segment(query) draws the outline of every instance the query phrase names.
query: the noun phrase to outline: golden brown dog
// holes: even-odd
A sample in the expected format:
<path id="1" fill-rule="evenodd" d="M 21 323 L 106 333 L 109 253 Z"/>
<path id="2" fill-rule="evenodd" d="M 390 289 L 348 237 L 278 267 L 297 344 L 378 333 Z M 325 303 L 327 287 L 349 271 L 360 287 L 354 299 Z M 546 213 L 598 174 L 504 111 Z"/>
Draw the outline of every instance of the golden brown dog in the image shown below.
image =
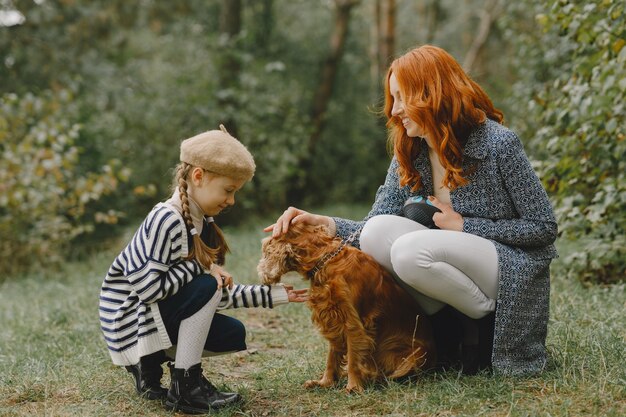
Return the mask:
<path id="1" fill-rule="evenodd" d="M 392 276 L 367 254 L 328 235 L 324 227 L 296 224 L 292 224 L 287 233 L 275 238 L 267 237 L 262 244 L 262 257 L 257 268 L 261 279 L 267 284 L 277 283 L 286 272 L 295 271 L 310 281 L 309 304 L 312 311 L 312 320 L 330 344 L 325 372 L 320 380 L 310 380 L 304 385 L 308 388 L 317 386 L 326 387 L 334 385 L 338 380 L 344 365 L 347 369 L 347 391 L 361 391 L 365 382 L 387 378 L 392 379 L 401 377 L 434 365 L 436 358 L 430 325 L 426 316 L 412 298 L 396 284 Z M 337 254 L 320 266 L 320 260 L 335 252 Z"/>

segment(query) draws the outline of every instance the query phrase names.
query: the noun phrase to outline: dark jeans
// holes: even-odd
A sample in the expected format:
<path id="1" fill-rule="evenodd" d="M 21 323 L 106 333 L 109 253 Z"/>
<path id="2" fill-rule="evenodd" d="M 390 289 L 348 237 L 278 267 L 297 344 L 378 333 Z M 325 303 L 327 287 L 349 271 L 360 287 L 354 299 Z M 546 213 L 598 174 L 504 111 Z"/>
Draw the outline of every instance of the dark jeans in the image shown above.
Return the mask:
<path id="1" fill-rule="evenodd" d="M 217 282 L 213 276 L 204 274 L 195 278 L 190 282 L 179 289 L 176 294 L 158 303 L 161 316 L 172 344 L 176 345 L 178 340 L 178 333 L 181 321 L 193 315 L 209 302 L 217 290 Z M 215 313 L 204 348 L 205 350 L 213 352 L 228 352 L 245 350 L 247 348 L 245 343 L 246 331 L 243 323 L 236 319 L 219 313 Z"/>

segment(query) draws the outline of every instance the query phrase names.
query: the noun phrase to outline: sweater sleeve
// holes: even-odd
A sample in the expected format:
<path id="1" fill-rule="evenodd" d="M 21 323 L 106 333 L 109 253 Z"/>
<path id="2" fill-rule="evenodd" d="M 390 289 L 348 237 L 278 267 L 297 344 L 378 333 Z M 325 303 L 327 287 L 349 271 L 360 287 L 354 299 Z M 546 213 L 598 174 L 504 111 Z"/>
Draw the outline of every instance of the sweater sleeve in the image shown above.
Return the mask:
<path id="1" fill-rule="evenodd" d="M 504 219 L 464 218 L 463 231 L 484 237 L 508 245 L 524 247 L 542 247 L 553 243 L 557 236 L 557 226 L 550 201 L 542 185 L 524 151 L 521 142 L 512 131 L 503 141 L 499 141 L 497 152 L 501 178 L 519 216 L 518 218 Z"/>
<path id="2" fill-rule="evenodd" d="M 249 285 L 235 284 L 232 289 L 222 288 L 222 298 L 218 306 L 218 310 L 234 308 L 251 308 L 256 307 L 273 308 L 277 305 L 289 303 L 287 292 L 282 285 Z"/>
<path id="3" fill-rule="evenodd" d="M 124 274 L 132 288 L 143 303 L 154 303 L 175 294 L 181 286 L 187 283 L 202 272 L 200 265 L 194 260 L 182 260 L 183 239 L 186 239 L 186 230 L 178 217 L 169 209 L 162 207 L 154 209 L 144 221 L 135 234 L 132 240 L 121 255 L 125 258 L 125 269 Z"/>
<path id="4" fill-rule="evenodd" d="M 374 216 L 388 214 L 398 215 L 401 214 L 403 205 L 409 195 L 407 187 L 400 187 L 398 172 L 399 165 L 395 156 L 390 163 L 384 183 L 378 188 L 372 208 L 366 217 L 362 221 L 357 221 L 334 217 L 333 218 L 336 228 L 336 234 L 342 238 L 346 238 L 355 231 L 360 231 L 367 220 Z M 353 243 L 353 246 L 360 247 L 358 236 Z"/>

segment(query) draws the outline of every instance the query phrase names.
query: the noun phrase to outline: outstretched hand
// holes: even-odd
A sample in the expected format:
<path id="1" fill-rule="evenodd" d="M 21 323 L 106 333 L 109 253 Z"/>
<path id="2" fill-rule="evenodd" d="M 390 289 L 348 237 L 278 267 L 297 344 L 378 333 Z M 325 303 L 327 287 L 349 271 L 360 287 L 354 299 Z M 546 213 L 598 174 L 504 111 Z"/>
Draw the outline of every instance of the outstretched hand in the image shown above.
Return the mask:
<path id="1" fill-rule="evenodd" d="M 443 203 L 433 196 L 429 196 L 428 198 L 431 204 L 442 211 L 433 215 L 433 220 L 436 226 L 443 230 L 463 231 L 463 217 L 452 208 L 451 204 Z"/>
<path id="2" fill-rule="evenodd" d="M 284 285 L 285 290 L 287 291 L 289 302 L 306 302 L 308 299 L 308 289 L 304 289 L 294 290 L 292 285 Z"/>
<path id="3" fill-rule="evenodd" d="M 329 225 L 329 217 L 318 215 L 293 207 L 289 207 L 277 220 L 274 224 L 268 226 L 263 229 L 266 232 L 272 232 L 272 237 L 277 237 L 287 232 L 289 228 L 290 224 L 301 223 L 313 225 Z"/>

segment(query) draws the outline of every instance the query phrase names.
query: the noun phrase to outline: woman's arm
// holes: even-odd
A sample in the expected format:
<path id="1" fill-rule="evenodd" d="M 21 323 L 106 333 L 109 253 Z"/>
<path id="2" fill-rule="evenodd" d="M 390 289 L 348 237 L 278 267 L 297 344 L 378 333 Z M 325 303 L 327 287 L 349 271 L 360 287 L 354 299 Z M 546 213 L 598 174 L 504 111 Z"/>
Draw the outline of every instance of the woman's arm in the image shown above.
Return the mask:
<path id="1" fill-rule="evenodd" d="M 387 172 L 387 176 L 384 183 L 377 191 L 375 201 L 368 215 L 361 221 L 350 220 L 337 217 L 331 217 L 314 214 L 294 207 L 289 207 L 274 223 L 263 230 L 267 232 L 271 231 L 273 237 L 279 236 L 287 231 L 291 223 L 296 223 L 300 222 L 313 225 L 323 225 L 328 227 L 330 234 L 340 236 L 346 238 L 355 232 L 360 231 L 363 226 L 368 219 L 376 215 L 387 214 L 400 214 L 404 203 L 408 197 L 408 187 L 399 188 L 398 165 L 397 160 L 393 158 Z M 359 240 L 358 236 L 351 244 L 359 248 Z"/>
<path id="2" fill-rule="evenodd" d="M 552 207 L 546 192 L 530 163 L 517 136 L 511 131 L 498 145 L 498 164 L 500 168 L 500 176 L 520 218 L 495 220 L 482 218 L 465 217 L 463 223 L 463 231 L 474 234 L 506 244 L 514 246 L 527 247 L 542 247 L 553 243 L 557 236 L 557 226 Z"/>
<path id="3" fill-rule="evenodd" d="M 405 201 L 409 196 L 408 187 L 404 187 L 400 188 L 398 173 L 398 162 L 394 156 L 389 166 L 384 184 L 379 187 L 375 196 L 375 200 L 369 213 L 363 220 L 359 221 L 350 220 L 337 217 L 333 217 L 336 229 L 336 234 L 341 237 L 346 238 L 356 231 L 361 230 L 366 221 L 372 217 L 378 215 L 389 214 L 400 215 Z M 359 247 L 358 237 L 353 243 L 354 246 Z"/>

